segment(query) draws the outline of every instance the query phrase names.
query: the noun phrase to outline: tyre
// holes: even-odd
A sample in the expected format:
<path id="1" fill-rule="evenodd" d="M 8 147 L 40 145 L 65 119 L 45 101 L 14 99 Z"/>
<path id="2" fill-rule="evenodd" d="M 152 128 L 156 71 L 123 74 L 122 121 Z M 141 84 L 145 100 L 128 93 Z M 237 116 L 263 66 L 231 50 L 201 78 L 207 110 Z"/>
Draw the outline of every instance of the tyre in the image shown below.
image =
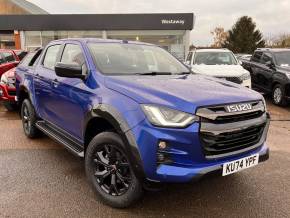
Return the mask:
<path id="1" fill-rule="evenodd" d="M 276 84 L 272 92 L 272 99 L 273 103 L 277 105 L 284 106 L 288 103 L 287 102 L 285 98 L 285 91 L 281 85 L 280 84 Z"/>
<path id="2" fill-rule="evenodd" d="M 17 104 L 16 103 L 4 102 L 3 104 L 5 108 L 9 111 L 14 111 L 18 109 Z"/>
<path id="3" fill-rule="evenodd" d="M 99 198 L 105 203 L 116 208 L 124 208 L 130 206 L 141 198 L 143 193 L 142 184 L 134 173 L 126 153 L 124 150 L 124 145 L 122 140 L 118 134 L 111 132 L 103 132 L 94 137 L 88 146 L 85 157 L 85 164 L 86 174 L 91 185 Z"/>
<path id="4" fill-rule="evenodd" d="M 21 115 L 23 127 L 24 132 L 27 137 L 31 138 L 35 138 L 39 136 L 40 134 L 40 130 L 35 126 L 37 119 L 35 111 L 32 104 L 31 103 L 28 99 L 25 99 L 22 104 L 21 111 Z"/>

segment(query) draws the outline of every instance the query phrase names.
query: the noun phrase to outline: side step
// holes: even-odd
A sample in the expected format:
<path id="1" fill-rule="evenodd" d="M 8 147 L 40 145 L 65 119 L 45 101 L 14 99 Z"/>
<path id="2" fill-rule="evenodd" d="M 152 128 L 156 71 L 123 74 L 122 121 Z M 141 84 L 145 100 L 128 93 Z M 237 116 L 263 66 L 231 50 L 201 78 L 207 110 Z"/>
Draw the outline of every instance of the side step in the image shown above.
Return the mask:
<path id="1" fill-rule="evenodd" d="M 51 125 L 44 121 L 38 121 L 35 126 L 47 135 L 61 144 L 71 152 L 75 155 L 82 158 L 84 157 L 84 149 L 83 149 L 81 144 L 78 143 L 69 136 L 63 133 L 55 128 Z"/>

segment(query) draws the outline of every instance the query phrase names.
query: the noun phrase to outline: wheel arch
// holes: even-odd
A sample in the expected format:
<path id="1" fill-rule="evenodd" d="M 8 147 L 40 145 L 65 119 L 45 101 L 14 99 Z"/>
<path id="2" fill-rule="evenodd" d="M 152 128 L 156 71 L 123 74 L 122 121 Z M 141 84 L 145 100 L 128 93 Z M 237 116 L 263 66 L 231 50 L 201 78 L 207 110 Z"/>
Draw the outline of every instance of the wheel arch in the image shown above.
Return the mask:
<path id="1" fill-rule="evenodd" d="M 113 107 L 109 105 L 105 104 L 100 104 L 93 107 L 88 113 L 85 118 L 83 135 L 84 141 L 84 150 L 85 150 L 93 137 L 99 133 L 103 131 L 109 131 L 116 132 L 121 138 L 124 144 L 123 148 L 127 154 L 130 161 L 132 165 L 134 171 L 137 177 L 144 180 L 145 175 L 141 159 L 141 155 L 139 154 L 139 150 L 134 136 L 130 129 L 129 125 L 117 110 Z"/>

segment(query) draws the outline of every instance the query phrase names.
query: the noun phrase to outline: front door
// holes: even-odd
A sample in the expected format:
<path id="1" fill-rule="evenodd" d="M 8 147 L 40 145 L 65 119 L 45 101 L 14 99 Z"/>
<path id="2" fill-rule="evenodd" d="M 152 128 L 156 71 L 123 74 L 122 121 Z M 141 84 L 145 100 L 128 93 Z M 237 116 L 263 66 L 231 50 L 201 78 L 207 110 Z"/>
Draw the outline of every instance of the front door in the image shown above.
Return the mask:
<path id="1" fill-rule="evenodd" d="M 90 91 L 91 89 L 86 85 L 86 81 L 78 78 L 71 78 L 57 77 L 53 82 L 52 92 L 51 94 L 54 101 L 54 105 L 53 109 L 57 119 L 53 122 L 59 127 L 78 139 L 82 141 L 84 119 L 85 115 L 88 110 L 92 93 Z M 86 63 L 81 45 L 75 42 L 73 43 L 67 43 L 64 47 L 60 61 L 65 64 L 76 64 L 82 67 L 83 71 L 83 74 L 87 74 L 87 63 Z"/>

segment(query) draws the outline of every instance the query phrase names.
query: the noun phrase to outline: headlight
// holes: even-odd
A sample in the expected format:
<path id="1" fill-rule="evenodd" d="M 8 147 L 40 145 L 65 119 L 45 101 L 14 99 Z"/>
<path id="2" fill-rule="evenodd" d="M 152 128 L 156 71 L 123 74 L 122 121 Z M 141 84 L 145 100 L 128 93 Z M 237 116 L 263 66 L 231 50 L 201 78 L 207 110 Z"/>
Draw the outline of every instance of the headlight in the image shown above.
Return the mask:
<path id="1" fill-rule="evenodd" d="M 263 96 L 262 99 L 264 105 L 264 109 L 267 113 L 267 108 L 265 98 Z"/>
<path id="2" fill-rule="evenodd" d="M 240 77 L 241 80 L 246 80 L 251 79 L 251 77 L 249 72 L 242 74 Z"/>
<path id="3" fill-rule="evenodd" d="M 142 105 L 142 108 L 147 117 L 151 124 L 161 127 L 165 127 L 182 128 L 186 127 L 194 122 L 199 121 L 199 117 L 198 117 L 194 115 L 175 110 L 164 107 L 161 107 L 153 105 Z"/>
<path id="4" fill-rule="evenodd" d="M 286 75 L 290 80 L 290 73 L 286 73 Z"/>
<path id="5" fill-rule="evenodd" d="M 0 83 L 3 84 L 8 84 L 8 78 L 4 75 L 2 75 Z"/>

